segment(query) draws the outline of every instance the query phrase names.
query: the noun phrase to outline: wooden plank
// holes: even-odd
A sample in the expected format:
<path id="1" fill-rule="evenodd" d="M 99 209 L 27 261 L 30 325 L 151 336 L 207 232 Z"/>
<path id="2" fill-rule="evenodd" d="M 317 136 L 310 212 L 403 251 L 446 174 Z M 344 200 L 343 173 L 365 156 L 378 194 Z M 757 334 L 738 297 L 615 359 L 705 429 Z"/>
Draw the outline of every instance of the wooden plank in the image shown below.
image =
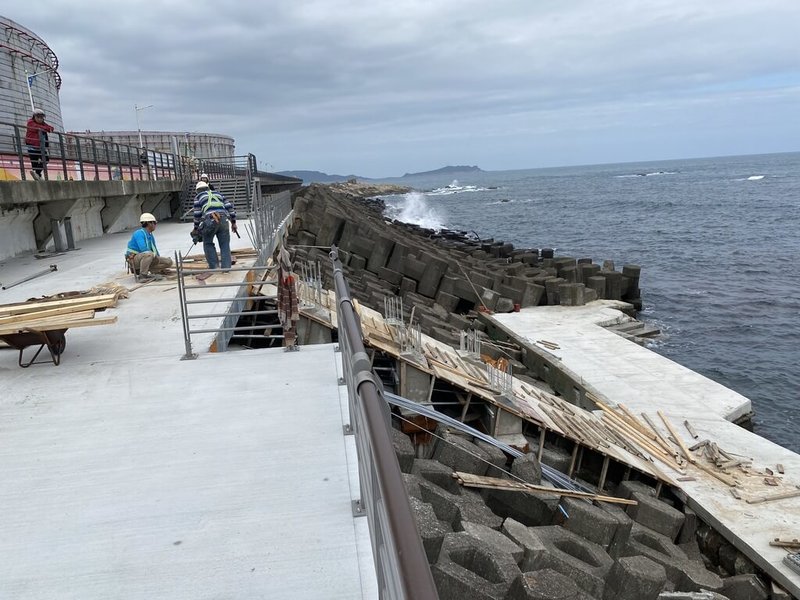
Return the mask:
<path id="1" fill-rule="evenodd" d="M 87 310 L 94 310 L 107 307 L 109 305 L 104 301 L 100 302 L 88 302 L 84 304 L 77 304 L 73 306 L 68 306 L 26 313 L 6 316 L 0 316 L 0 326 L 32 319 L 38 319 L 72 313 Z"/>
<path id="2" fill-rule="evenodd" d="M 80 327 L 84 327 L 98 325 L 109 325 L 117 322 L 117 316 L 109 317 L 97 319 L 87 319 L 68 322 L 55 323 L 51 324 L 46 327 L 32 328 L 33 327 L 20 328 L 10 331 L 0 330 L 0 335 L 4 335 L 24 332 L 24 329 L 30 329 L 36 331 L 48 331 L 64 329 L 72 329 Z"/>
<path id="3" fill-rule="evenodd" d="M 105 295 L 85 296 L 59 300 L 42 300 L 20 303 L 0 305 L 0 316 L 7 316 L 43 310 L 48 310 L 61 307 L 79 305 L 89 301 L 93 302 L 108 301 L 108 306 L 115 306 L 117 302 L 117 294 L 103 294 Z"/>
<path id="4" fill-rule="evenodd" d="M 631 505 L 638 505 L 637 501 L 609 496 L 556 488 L 509 480 L 471 474 L 455 471 L 452 476 L 464 487 L 471 487 L 525 492 L 548 493 L 560 496 L 589 499 L 602 502 Z"/>

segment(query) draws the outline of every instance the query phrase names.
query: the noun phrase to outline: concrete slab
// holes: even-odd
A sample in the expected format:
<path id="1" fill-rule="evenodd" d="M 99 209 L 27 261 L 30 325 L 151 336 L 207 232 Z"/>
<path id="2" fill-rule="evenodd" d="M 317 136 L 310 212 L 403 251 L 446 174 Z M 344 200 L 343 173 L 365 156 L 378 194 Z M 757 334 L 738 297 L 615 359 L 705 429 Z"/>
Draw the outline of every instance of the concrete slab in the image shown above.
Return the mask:
<path id="1" fill-rule="evenodd" d="M 743 499 L 788 490 L 800 485 L 800 456 L 730 422 L 752 411 L 749 399 L 670 360 L 604 329 L 604 325 L 622 322 L 625 318 L 614 301 L 596 301 L 581 307 L 548 306 L 524 309 L 520 313 L 496 314 L 492 318 L 531 345 L 542 338 L 560 347 L 547 353 L 558 358 L 563 368 L 577 375 L 588 390 L 613 404 L 625 404 L 635 415 L 645 412 L 661 425 L 655 411 L 661 410 L 685 436 L 684 441 L 690 446 L 693 442 L 681 423 L 687 419 L 697 431 L 701 440 L 707 438 L 717 442 L 725 451 L 752 458 L 754 466 L 775 468 L 779 462 L 786 471 L 781 488 L 763 486 L 757 476 L 741 489 Z M 800 577 L 780 562 L 786 552 L 768 545 L 771 539 L 791 537 L 800 521 L 800 497 L 751 505 L 735 498 L 724 484 L 700 471 L 692 470 L 693 481 L 679 483 L 688 504 L 701 518 L 723 534 L 729 541 L 794 595 L 800 596 Z M 664 471 L 678 477 L 677 473 L 664 466 Z M 661 434 L 668 436 L 667 428 L 661 427 Z"/>
<path id="2" fill-rule="evenodd" d="M 184 348 L 175 281 L 165 281 L 140 287 L 108 313 L 119 316 L 115 325 L 69 331 L 62 364 L 18 368 L 13 350 L 0 350 L 0 471 L 3 475 L 0 498 L 5 534 L 0 541 L 0 576 L 4 595 L 20 599 L 165 598 L 377 598 L 377 592 L 367 520 L 352 517 L 351 502 L 360 496 L 354 439 L 343 435 L 343 424 L 348 421 L 346 389 L 337 385 L 342 366 L 332 344 L 302 347 L 299 352 L 268 349 L 200 355 L 196 361 L 180 361 Z M 112 280 L 133 286 L 121 259 L 130 232 L 80 242 L 80 250 L 40 261 L 28 255 L 3 263 L 1 281 L 11 281 L 56 262 L 59 271 L 0 293 L 0 304 L 89 287 Z M 163 223 L 155 233 L 162 254 L 188 249 L 190 225 Z M 225 309 L 226 287 L 200 291 L 221 300 L 204 306 Z M 243 278 L 244 273 L 233 273 L 215 277 Z M 235 248 L 249 244 L 235 239 Z"/>

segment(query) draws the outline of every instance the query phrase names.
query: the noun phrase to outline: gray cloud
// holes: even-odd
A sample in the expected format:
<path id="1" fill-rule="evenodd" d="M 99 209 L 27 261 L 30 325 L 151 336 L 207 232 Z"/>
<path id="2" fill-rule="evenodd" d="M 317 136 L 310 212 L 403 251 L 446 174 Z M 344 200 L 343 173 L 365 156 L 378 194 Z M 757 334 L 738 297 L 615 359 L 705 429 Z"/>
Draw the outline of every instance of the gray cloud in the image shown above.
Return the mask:
<path id="1" fill-rule="evenodd" d="M 795 36 L 800 6 L 795 0 L 712 0 L 703 4 L 688 0 L 620 0 L 609 5 L 585 0 L 531 2 L 527 0 L 371 0 L 274 0 L 265 3 L 168 1 L 159 6 L 87 0 L 77 6 L 60 0 L 28 6 L 5 14 L 40 35 L 59 55 L 64 83 L 61 94 L 64 121 L 70 129 L 134 129 L 134 103 L 156 105 L 140 115 L 143 128 L 224 133 L 236 138 L 238 152 L 252 152 L 276 168 L 306 168 L 380 176 L 464 162 L 494 169 L 676 157 L 795 150 L 800 129 L 795 113 L 800 93 Z"/>

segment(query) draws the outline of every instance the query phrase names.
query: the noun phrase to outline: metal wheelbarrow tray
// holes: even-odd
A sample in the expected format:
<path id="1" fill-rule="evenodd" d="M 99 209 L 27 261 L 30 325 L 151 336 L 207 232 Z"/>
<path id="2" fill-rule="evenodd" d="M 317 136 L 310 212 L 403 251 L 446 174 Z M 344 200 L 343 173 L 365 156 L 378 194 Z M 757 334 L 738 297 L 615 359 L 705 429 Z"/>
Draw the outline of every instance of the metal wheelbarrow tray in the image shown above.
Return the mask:
<path id="1" fill-rule="evenodd" d="M 49 330 L 44 331 L 30 328 L 25 328 L 16 333 L 10 333 L 0 334 L 0 339 L 13 348 L 19 351 L 18 363 L 20 367 L 26 368 L 33 364 L 49 362 L 45 360 L 36 361 L 43 349 L 47 347 L 52 363 L 57 366 L 60 364 L 60 358 L 66 346 L 66 328 Z M 30 360 L 23 362 L 23 355 L 26 348 L 39 345 L 37 349 Z"/>

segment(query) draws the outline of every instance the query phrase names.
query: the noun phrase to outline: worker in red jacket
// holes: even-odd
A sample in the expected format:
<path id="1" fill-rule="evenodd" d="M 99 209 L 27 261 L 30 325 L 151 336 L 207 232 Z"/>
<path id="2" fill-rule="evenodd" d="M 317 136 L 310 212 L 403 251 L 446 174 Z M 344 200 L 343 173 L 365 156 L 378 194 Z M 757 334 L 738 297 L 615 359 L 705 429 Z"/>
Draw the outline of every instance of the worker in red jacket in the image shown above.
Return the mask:
<path id="1" fill-rule="evenodd" d="M 45 114 L 43 110 L 39 109 L 35 109 L 32 114 L 32 117 L 28 120 L 25 141 L 32 168 L 30 172 L 32 177 L 37 180 L 42 180 L 42 171 L 48 160 L 47 149 L 49 144 L 48 139 L 48 133 L 54 131 L 54 127 L 45 122 Z"/>

